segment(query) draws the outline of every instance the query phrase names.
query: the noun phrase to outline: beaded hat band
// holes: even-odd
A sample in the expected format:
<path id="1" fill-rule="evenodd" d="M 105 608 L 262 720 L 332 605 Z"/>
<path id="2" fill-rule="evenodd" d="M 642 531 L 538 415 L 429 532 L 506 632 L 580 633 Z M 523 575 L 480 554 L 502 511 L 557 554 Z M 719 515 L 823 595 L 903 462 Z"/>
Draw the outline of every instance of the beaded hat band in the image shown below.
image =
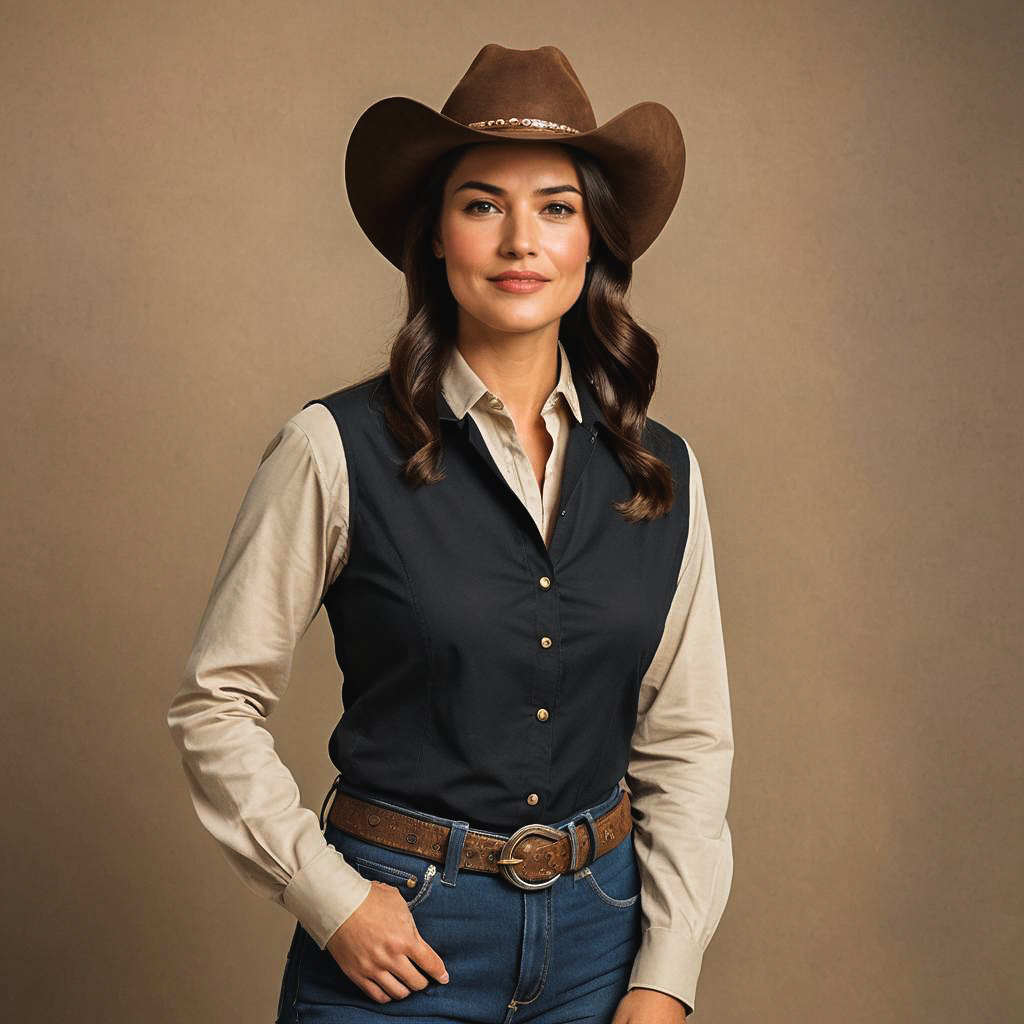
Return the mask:
<path id="1" fill-rule="evenodd" d="M 626 237 L 617 243 L 620 258 L 633 261 L 649 247 L 667 222 L 681 190 L 685 161 L 684 141 L 678 121 L 667 107 L 653 100 L 636 103 L 599 126 L 588 95 L 565 54 L 553 45 L 521 50 L 490 43 L 482 47 L 439 111 L 410 97 L 392 96 L 376 101 L 356 120 L 345 153 L 345 185 L 356 220 L 376 248 L 401 270 L 406 227 L 422 196 L 423 179 L 439 156 L 458 146 L 497 141 L 525 144 L 536 141 L 554 142 L 589 152 L 601 165 L 626 220 Z"/>
<path id="2" fill-rule="evenodd" d="M 471 122 L 467 127 L 478 129 L 502 129 L 506 130 L 523 129 L 532 129 L 547 130 L 562 133 L 573 133 L 578 134 L 580 130 L 571 126 L 537 118 L 524 118 L 510 117 Z"/>

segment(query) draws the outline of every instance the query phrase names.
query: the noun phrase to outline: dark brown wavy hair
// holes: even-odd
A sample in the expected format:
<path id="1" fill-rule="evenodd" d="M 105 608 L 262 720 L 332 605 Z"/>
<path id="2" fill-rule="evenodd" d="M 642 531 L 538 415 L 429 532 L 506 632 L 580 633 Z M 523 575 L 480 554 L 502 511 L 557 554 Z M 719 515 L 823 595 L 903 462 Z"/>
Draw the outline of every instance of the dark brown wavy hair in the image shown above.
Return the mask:
<path id="1" fill-rule="evenodd" d="M 630 522 L 665 515 L 674 499 L 670 467 L 641 444 L 658 369 L 659 355 L 656 340 L 633 320 L 625 300 L 632 276 L 627 223 L 599 160 L 575 146 L 564 145 L 578 172 L 593 226 L 590 261 L 581 295 L 560 321 L 559 337 L 575 365 L 583 369 L 610 429 L 608 439 L 636 489 L 630 499 L 614 506 Z M 442 446 L 436 397 L 457 331 L 457 304 L 448 283 L 445 263 L 432 253 L 432 235 L 443 205 L 444 186 L 456 163 L 470 146 L 488 143 L 470 143 L 445 152 L 432 166 L 424 180 L 420 201 L 407 225 L 402 254 L 407 296 L 406 320 L 391 341 L 388 365 L 350 387 L 377 380 L 387 425 L 407 457 L 402 466 L 402 477 L 412 486 L 439 482 L 445 476 L 440 468 Z"/>

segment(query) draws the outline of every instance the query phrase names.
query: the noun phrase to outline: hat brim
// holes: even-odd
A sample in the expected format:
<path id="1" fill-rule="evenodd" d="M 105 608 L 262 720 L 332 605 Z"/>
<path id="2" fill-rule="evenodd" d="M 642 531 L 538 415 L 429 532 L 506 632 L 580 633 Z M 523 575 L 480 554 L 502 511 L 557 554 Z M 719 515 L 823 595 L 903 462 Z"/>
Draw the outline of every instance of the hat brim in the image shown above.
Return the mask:
<path id="1" fill-rule="evenodd" d="M 345 155 L 345 186 L 356 220 L 375 247 L 400 270 L 404 228 L 416 204 L 424 175 L 435 160 L 448 149 L 468 143 L 492 141 L 553 141 L 575 146 L 599 158 L 608 173 L 610 185 L 628 220 L 631 237 L 631 260 L 635 260 L 649 247 L 667 222 L 681 191 L 685 165 L 685 148 L 681 128 L 671 110 L 656 101 L 644 101 L 633 105 L 598 127 L 569 136 L 542 130 L 518 130 L 514 133 L 470 128 L 410 97 L 396 96 L 377 101 L 360 116 L 351 133 Z"/>

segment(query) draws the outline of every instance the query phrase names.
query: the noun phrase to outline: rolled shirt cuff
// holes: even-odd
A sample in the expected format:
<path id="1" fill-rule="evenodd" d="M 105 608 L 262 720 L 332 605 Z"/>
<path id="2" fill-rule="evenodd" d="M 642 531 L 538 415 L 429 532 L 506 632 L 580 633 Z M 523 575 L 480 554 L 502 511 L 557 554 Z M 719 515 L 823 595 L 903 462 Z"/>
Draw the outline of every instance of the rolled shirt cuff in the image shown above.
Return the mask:
<path id="1" fill-rule="evenodd" d="M 329 845 L 294 875 L 282 893 L 282 902 L 314 940 L 320 949 L 324 949 L 337 928 L 355 911 L 372 889 L 370 880 L 360 875 L 333 846 Z"/>

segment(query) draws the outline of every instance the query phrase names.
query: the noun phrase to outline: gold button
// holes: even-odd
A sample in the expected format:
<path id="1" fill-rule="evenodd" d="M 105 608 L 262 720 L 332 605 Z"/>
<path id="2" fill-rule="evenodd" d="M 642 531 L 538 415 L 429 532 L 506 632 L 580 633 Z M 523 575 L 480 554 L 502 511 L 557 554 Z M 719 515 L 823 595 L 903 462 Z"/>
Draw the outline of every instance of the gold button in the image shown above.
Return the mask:
<path id="1" fill-rule="evenodd" d="M 530 793 L 527 798 L 527 803 L 531 805 L 536 805 L 539 801 L 539 796 L 535 793 Z"/>
<path id="2" fill-rule="evenodd" d="M 550 637 L 544 636 L 540 639 L 541 646 L 545 648 L 551 647 L 552 641 Z"/>
<path id="3" fill-rule="evenodd" d="M 415 876 L 410 876 L 405 883 L 407 888 L 411 888 L 415 887 L 417 880 Z"/>
<path id="4" fill-rule="evenodd" d="M 541 708 L 536 711 L 536 716 L 540 721 L 544 721 L 548 720 L 549 716 L 549 712 L 545 708 Z"/>
<path id="5" fill-rule="evenodd" d="M 546 576 L 542 576 L 539 580 L 539 584 L 543 589 L 547 589 L 551 587 L 551 582 L 550 578 Z"/>
<path id="6" fill-rule="evenodd" d="M 501 400 L 495 396 L 491 395 L 489 399 L 489 402 L 492 407 L 498 409 L 503 409 L 503 404 Z"/>

